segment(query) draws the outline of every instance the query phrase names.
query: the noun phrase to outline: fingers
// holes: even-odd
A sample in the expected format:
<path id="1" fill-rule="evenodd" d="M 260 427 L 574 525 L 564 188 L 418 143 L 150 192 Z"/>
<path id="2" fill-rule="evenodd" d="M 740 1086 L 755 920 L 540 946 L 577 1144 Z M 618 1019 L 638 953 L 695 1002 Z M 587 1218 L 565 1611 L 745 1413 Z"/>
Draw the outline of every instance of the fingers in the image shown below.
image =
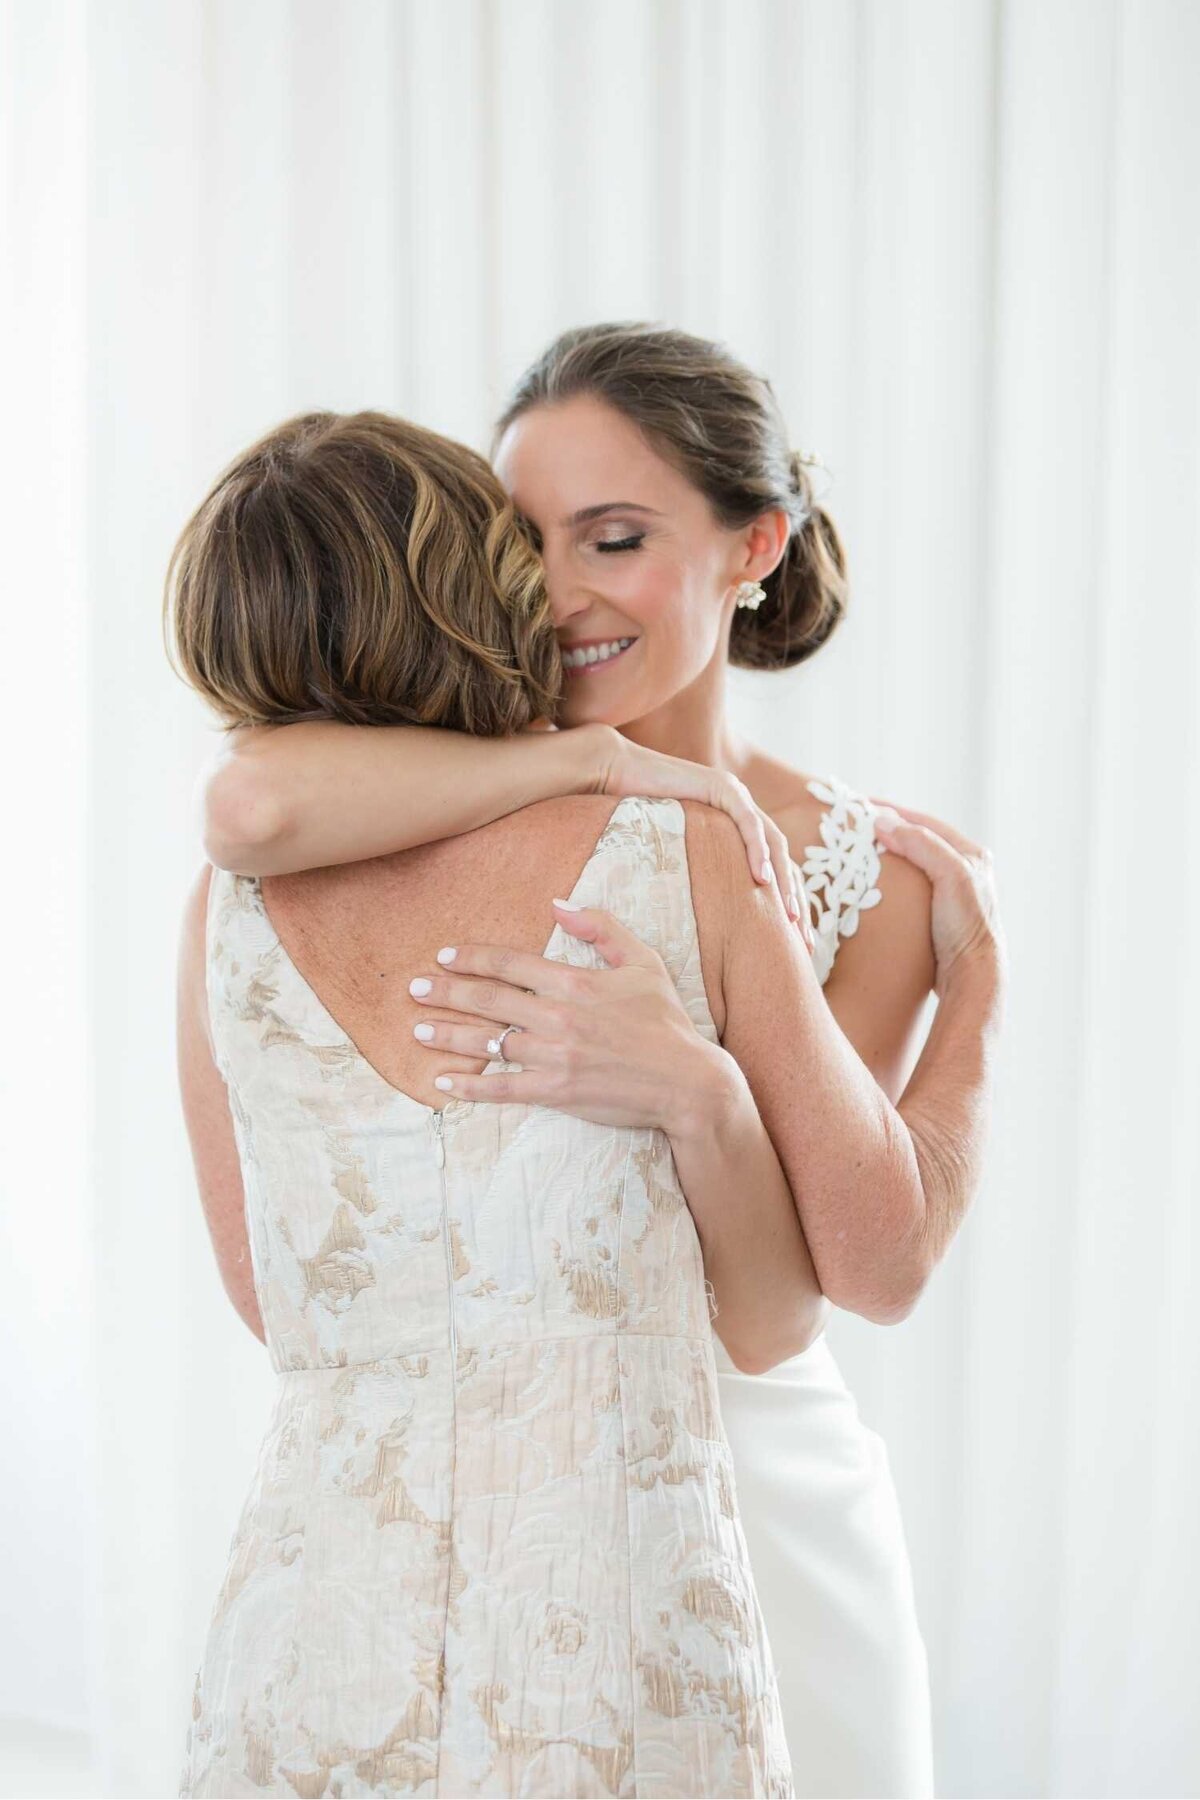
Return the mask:
<path id="1" fill-rule="evenodd" d="M 728 776 L 719 785 L 714 798 L 717 804 L 732 817 L 742 836 L 755 880 L 763 885 L 775 880 L 789 916 L 799 929 L 810 953 L 813 947 L 813 936 L 809 911 L 803 900 L 786 836 L 770 817 L 754 802 L 746 785 L 738 777 Z"/>
<path id="2" fill-rule="evenodd" d="M 731 776 L 719 783 L 713 799 L 718 806 L 729 813 L 737 827 L 745 845 L 753 878 L 764 885 L 773 878 L 774 862 L 764 816 L 752 799 L 744 783 L 737 777 Z"/>
<path id="3" fill-rule="evenodd" d="M 816 938 L 809 899 L 801 878 L 796 876 L 796 893 L 800 914 L 797 923 L 807 950 L 812 954 L 815 948 Z"/>
<path id="4" fill-rule="evenodd" d="M 421 1005 L 464 1013 L 505 1024 L 516 1024 L 526 1028 L 538 1024 L 545 1014 L 546 1000 L 522 990 L 494 980 L 479 980 L 436 976 L 415 978 L 410 984 L 410 994 Z"/>
<path id="5" fill-rule="evenodd" d="M 773 870 L 788 915 L 797 927 L 809 951 L 813 949 L 813 933 L 809 909 L 804 901 L 800 876 L 792 857 L 789 843 L 783 831 L 768 817 L 764 814 L 766 833 L 770 844 Z"/>
<path id="6" fill-rule="evenodd" d="M 553 903 L 559 924 L 572 935 L 593 945 L 611 968 L 630 966 L 649 968 L 663 968 L 661 959 L 653 949 L 646 945 L 626 926 L 605 909 L 582 907 L 556 899 Z"/>
<path id="7" fill-rule="evenodd" d="M 969 874 L 970 859 L 936 831 L 908 820 L 902 820 L 892 829 L 879 828 L 885 843 L 922 870 L 932 880 L 950 873 L 965 876 Z"/>
<path id="8" fill-rule="evenodd" d="M 484 1024 L 454 1024 L 446 1019 L 424 1019 L 412 1028 L 412 1034 L 424 1049 L 434 1049 L 443 1057 L 450 1048 L 457 1057 L 473 1057 L 491 1061 L 501 1053 L 491 1047 L 499 1041 L 504 1025 L 488 1026 Z M 511 1031 L 504 1042 L 504 1054 L 510 1062 L 523 1062 L 516 1054 L 516 1038 L 521 1040 L 525 1050 L 533 1038 L 531 1031 Z"/>
<path id="9" fill-rule="evenodd" d="M 500 946 L 466 945 L 442 948 L 437 961 L 452 973 L 416 978 L 410 985 L 410 993 L 420 1004 L 529 1028 L 550 1023 L 550 1007 L 564 1001 L 571 1003 L 585 998 L 604 971 L 577 968 L 553 959 Z M 595 946 L 610 968 L 633 966 L 665 973 L 660 956 L 606 909 L 578 907 L 568 902 L 554 901 L 555 913 L 564 930 Z M 469 1054 L 483 1054 L 473 1038 Z"/>
<path id="10" fill-rule="evenodd" d="M 448 1052 L 479 1060 L 494 1060 L 502 1054 L 496 1046 L 504 1027 L 464 1025 L 439 1020 L 418 1022 L 413 1028 L 413 1034 L 421 1045 L 442 1055 Z M 504 1045 L 502 1057 L 523 1067 L 539 1062 L 543 1046 L 542 1041 L 535 1033 L 522 1029 L 510 1033 Z"/>
<path id="11" fill-rule="evenodd" d="M 935 816 L 875 795 L 868 795 L 869 799 L 877 806 L 888 807 L 900 815 L 900 830 L 906 824 L 922 827 L 939 835 L 964 856 L 980 857 L 989 854 L 984 848 L 951 825 Z M 887 827 L 881 824 L 877 827 L 882 835 L 892 835 Z"/>
<path id="12" fill-rule="evenodd" d="M 496 946 L 465 945 L 440 949 L 437 960 L 457 976 L 497 978 L 505 984 L 555 999 L 580 999 L 598 971 L 577 968 L 546 957 Z M 567 901 L 553 900 L 557 922 L 572 935 L 593 944 L 610 967 L 635 966 L 651 968 L 662 967 L 659 955 L 605 909 L 581 907 Z M 490 1017 L 490 1007 L 481 1008 Z"/>
<path id="13" fill-rule="evenodd" d="M 437 954 L 437 961 L 454 975 L 492 979 L 505 986 L 559 998 L 571 997 L 579 991 L 580 978 L 594 972 L 578 970 L 540 955 L 491 945 L 466 945 L 442 948 Z M 489 1008 L 482 1011 L 490 1016 Z"/>
<path id="14" fill-rule="evenodd" d="M 442 1075 L 435 1078 L 434 1085 L 440 1091 L 469 1101 L 506 1102 L 517 1104 L 553 1104 L 559 1092 L 555 1079 L 544 1072 L 523 1069 L 515 1073 L 503 1072 L 475 1075 Z"/>

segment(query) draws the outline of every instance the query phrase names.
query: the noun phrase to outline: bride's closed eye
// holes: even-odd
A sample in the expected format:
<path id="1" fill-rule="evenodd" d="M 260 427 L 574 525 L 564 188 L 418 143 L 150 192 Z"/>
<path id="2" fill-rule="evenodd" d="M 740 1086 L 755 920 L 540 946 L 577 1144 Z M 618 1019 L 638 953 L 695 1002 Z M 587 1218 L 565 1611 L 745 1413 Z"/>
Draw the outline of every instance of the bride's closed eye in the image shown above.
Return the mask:
<path id="1" fill-rule="evenodd" d="M 645 533 L 637 533 L 617 539 L 603 539 L 595 541 L 593 547 L 600 552 L 607 553 L 629 551 L 638 549 L 644 541 Z"/>

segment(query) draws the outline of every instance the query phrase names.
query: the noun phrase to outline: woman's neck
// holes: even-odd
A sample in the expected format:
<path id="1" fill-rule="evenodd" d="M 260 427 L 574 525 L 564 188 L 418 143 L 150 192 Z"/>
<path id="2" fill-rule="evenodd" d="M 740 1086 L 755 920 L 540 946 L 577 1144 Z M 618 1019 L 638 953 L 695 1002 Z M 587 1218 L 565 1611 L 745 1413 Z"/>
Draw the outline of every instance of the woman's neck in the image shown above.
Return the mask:
<path id="1" fill-rule="evenodd" d="M 725 707 L 725 667 L 712 664 L 694 682 L 651 713 L 618 727 L 625 737 L 648 748 L 725 771 L 738 772 L 745 759 L 745 747 L 729 725 Z"/>

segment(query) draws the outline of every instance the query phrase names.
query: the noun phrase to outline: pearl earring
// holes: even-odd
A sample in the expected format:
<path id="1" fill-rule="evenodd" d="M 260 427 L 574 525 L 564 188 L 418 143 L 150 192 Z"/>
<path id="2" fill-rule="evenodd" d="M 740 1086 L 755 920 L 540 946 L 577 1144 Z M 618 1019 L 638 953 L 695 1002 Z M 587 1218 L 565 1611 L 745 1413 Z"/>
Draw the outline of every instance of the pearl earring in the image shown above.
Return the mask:
<path id="1" fill-rule="evenodd" d="M 757 610 L 766 596 L 766 591 L 761 583 L 747 581 L 740 584 L 736 592 L 736 607 Z"/>

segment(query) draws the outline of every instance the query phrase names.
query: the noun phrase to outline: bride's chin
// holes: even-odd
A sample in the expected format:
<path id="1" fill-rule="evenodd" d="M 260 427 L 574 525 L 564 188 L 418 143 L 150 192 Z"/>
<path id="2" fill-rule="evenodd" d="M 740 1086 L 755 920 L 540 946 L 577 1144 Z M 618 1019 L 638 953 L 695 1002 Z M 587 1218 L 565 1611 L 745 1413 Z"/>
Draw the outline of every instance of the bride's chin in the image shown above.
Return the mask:
<path id="1" fill-rule="evenodd" d="M 646 690 L 651 686 L 645 670 L 634 668 L 627 673 L 618 667 L 597 675 L 565 676 L 558 713 L 559 727 L 593 724 L 603 724 L 618 730 L 653 711 L 663 698 Z"/>
<path id="2" fill-rule="evenodd" d="M 636 708 L 610 698 L 603 705 L 598 701 L 590 705 L 584 696 L 577 697 L 569 693 L 564 698 L 558 714 L 558 723 L 561 729 L 590 724 L 604 724 L 617 729 L 640 716 Z"/>

